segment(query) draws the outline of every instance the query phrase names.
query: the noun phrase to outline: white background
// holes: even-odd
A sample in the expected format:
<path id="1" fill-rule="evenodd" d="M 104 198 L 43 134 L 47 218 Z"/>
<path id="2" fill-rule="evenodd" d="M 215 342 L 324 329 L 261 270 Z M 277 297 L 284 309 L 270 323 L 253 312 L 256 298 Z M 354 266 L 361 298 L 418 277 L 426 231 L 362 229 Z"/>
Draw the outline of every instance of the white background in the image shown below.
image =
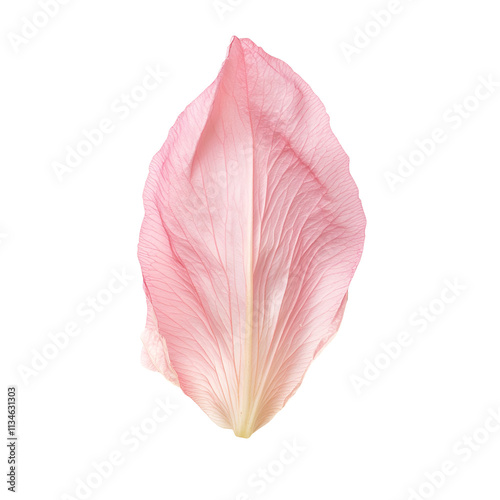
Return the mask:
<path id="1" fill-rule="evenodd" d="M 493 0 L 456 1 L 404 0 L 386 27 L 369 24 L 370 39 L 348 60 L 341 45 L 364 41 L 359 32 L 389 1 L 313 0 L 243 0 L 220 18 L 211 0 L 71 1 L 22 45 L 13 42 L 40 8 L 35 0 L 20 0 L 1 4 L 1 82 L 0 275 L 2 387 L 18 386 L 18 497 L 24 500 L 74 498 L 78 479 L 86 481 L 94 466 L 118 450 L 124 459 L 88 498 L 207 499 L 408 499 L 412 488 L 433 499 L 499 499 L 500 432 L 485 434 L 480 429 L 500 406 L 499 258 L 498 219 L 500 86 L 465 119 L 453 119 L 455 107 L 474 94 L 481 78 L 500 81 L 498 6 Z M 270 423 L 246 441 L 216 426 L 181 391 L 140 365 L 141 335 L 147 313 L 135 250 L 143 211 L 141 195 L 150 160 L 162 144 L 177 115 L 216 77 L 232 35 L 251 38 L 269 53 L 284 60 L 308 82 L 323 101 L 331 117 L 332 128 L 351 159 L 351 172 L 359 187 L 368 222 L 364 254 L 352 284 L 345 317 L 337 337 L 311 367 L 300 390 Z M 59 181 L 52 167 L 105 117 L 116 127 L 82 162 Z M 400 155 L 408 158 L 418 140 L 430 138 L 435 128 L 444 129 L 446 140 L 392 191 L 385 173 L 397 171 Z M 71 321 L 77 322 L 82 332 L 25 383 L 19 372 L 20 365 L 30 366 L 34 355 Z M 154 415 L 157 397 L 169 397 L 178 408 L 134 452 L 121 436 Z M 124 270 L 134 277 L 91 322 L 76 312 L 81 303 L 105 289 L 114 271 Z M 156 65 L 170 74 L 127 116 L 116 111 L 116 99 L 130 92 Z M 369 362 L 385 363 L 381 344 L 393 341 L 405 330 L 413 341 L 357 392 L 354 384 Z M 456 465 L 440 489 L 425 488 L 426 474 L 438 470 L 446 460 Z M 467 288 L 449 304 L 439 303 L 446 278 Z M 278 464 L 284 445 L 295 441 L 301 452 L 286 465 Z M 466 434 L 488 441 L 469 455 L 460 441 Z M 416 326 L 416 314 L 431 303 L 438 314 Z M 254 473 L 267 468 L 271 482 L 256 483 Z"/>

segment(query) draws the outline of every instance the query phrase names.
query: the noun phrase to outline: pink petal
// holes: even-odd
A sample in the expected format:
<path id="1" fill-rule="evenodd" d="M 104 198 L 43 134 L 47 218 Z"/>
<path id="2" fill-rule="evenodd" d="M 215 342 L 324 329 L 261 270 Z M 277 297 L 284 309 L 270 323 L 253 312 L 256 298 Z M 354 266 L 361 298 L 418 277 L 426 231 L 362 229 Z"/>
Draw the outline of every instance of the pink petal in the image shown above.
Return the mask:
<path id="1" fill-rule="evenodd" d="M 143 338 L 145 363 L 180 386 L 220 427 L 232 428 L 237 436 L 247 437 L 269 421 L 296 391 L 313 359 L 337 332 L 344 311 L 348 287 L 361 256 L 364 239 L 365 219 L 355 183 L 349 174 L 348 158 L 331 131 L 325 108 L 307 84 L 283 62 L 270 56 L 248 39 L 233 38 L 226 61 L 214 83 L 186 108 L 170 131 L 168 139 L 152 161 L 144 193 L 145 215 L 140 237 L 139 254 L 148 301 L 148 325 Z"/>

